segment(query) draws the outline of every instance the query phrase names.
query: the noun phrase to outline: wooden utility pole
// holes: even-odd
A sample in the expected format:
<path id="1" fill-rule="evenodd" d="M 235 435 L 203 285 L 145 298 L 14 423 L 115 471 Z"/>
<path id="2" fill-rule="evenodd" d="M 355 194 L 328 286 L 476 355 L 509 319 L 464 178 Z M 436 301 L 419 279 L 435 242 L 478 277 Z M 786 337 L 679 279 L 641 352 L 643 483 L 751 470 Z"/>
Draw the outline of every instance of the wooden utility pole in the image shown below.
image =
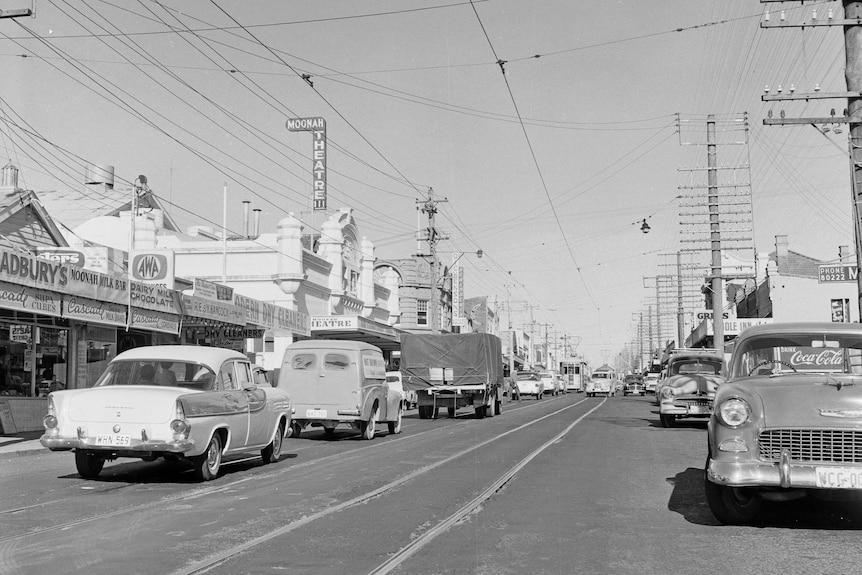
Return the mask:
<path id="1" fill-rule="evenodd" d="M 711 262 L 711 288 L 712 294 L 714 347 L 722 354 L 724 353 L 723 294 L 721 267 L 721 241 L 717 173 L 716 147 L 715 136 L 715 119 L 714 115 L 707 115 L 708 195 L 709 216 L 710 226 Z"/>
<path id="2" fill-rule="evenodd" d="M 762 96 L 762 101 L 812 100 L 823 99 L 847 99 L 847 106 L 842 116 L 836 116 L 834 107 L 829 116 L 798 118 L 785 118 L 782 109 L 780 118 L 773 118 L 770 110 L 768 118 L 763 120 L 764 125 L 810 125 L 823 132 L 819 125 L 849 124 L 849 154 L 851 173 L 851 205 L 853 212 L 857 269 L 862 269 L 862 211 L 859 206 L 862 201 L 862 0 L 842 0 L 844 18 L 836 18 L 831 9 L 824 15 L 822 8 L 818 19 L 816 9 L 805 16 L 806 20 L 802 22 L 788 22 L 782 18 L 775 22 L 767 16 L 761 24 L 761 28 L 799 28 L 825 26 L 843 26 L 845 45 L 845 72 L 846 92 L 821 92 L 817 85 L 814 92 L 768 93 Z M 862 320 L 862 274 L 857 274 L 857 306 Z M 780 0 L 761 0 L 762 3 L 778 2 Z"/>
<path id="3" fill-rule="evenodd" d="M 427 200 L 417 200 L 417 203 L 422 204 L 421 210 L 428 216 L 428 225 L 426 229 L 426 240 L 428 244 L 431 269 L 430 274 L 430 283 L 431 291 L 428 304 L 429 312 L 429 321 L 432 334 L 439 334 L 441 323 L 439 315 L 439 309 L 440 299 L 438 285 L 438 272 L 437 243 L 448 238 L 439 234 L 436 228 L 435 219 L 438 203 L 449 201 L 445 198 L 434 200 L 433 189 L 429 187 Z"/>

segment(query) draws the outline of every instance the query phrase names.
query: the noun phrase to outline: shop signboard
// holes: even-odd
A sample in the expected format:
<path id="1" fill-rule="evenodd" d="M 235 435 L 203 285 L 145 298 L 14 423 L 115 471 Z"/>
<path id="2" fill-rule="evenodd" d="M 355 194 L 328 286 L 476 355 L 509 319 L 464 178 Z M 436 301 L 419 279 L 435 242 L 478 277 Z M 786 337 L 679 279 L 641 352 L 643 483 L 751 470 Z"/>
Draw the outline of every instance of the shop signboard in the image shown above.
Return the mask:
<path id="1" fill-rule="evenodd" d="M 127 317 L 127 307 L 121 304 L 97 301 L 77 296 L 63 296 L 63 317 L 108 325 L 121 326 L 125 326 Z"/>
<path id="2" fill-rule="evenodd" d="M 857 282 L 859 269 L 856 265 L 842 264 L 840 265 L 822 265 L 818 266 L 818 283 L 853 282 Z"/>
<path id="3" fill-rule="evenodd" d="M 29 325 L 14 324 L 10 326 L 10 341 L 30 345 L 32 334 L 31 326 Z"/>
<path id="4" fill-rule="evenodd" d="M 131 327 L 160 332 L 174 334 L 179 334 L 180 322 L 180 315 L 170 314 L 157 311 L 132 307 Z"/>
<path id="5" fill-rule="evenodd" d="M 181 315 L 183 311 L 180 292 L 158 285 L 132 281 L 130 299 L 132 306 L 136 307 L 170 314 Z"/>
<path id="6" fill-rule="evenodd" d="M 131 264 L 130 268 L 131 280 L 159 286 L 170 289 L 175 288 L 175 256 L 173 250 L 136 250 L 131 252 Z"/>
<path id="7" fill-rule="evenodd" d="M 198 278 L 194 278 L 194 296 L 215 301 L 225 301 L 229 302 L 233 301 L 234 291 L 232 287 Z"/>
<path id="8" fill-rule="evenodd" d="M 61 294 L 31 287 L 13 284 L 0 280 L 0 307 L 32 313 L 62 317 L 61 308 Z"/>
<path id="9" fill-rule="evenodd" d="M 240 307 L 228 302 L 221 302 L 204 299 L 199 297 L 182 294 L 182 301 L 185 313 L 188 316 L 206 319 L 243 326 L 246 324 L 245 315 L 245 311 Z"/>
<path id="10" fill-rule="evenodd" d="M 312 150 L 313 165 L 312 169 L 313 183 L 313 210 L 325 210 L 327 206 L 326 176 L 327 172 L 326 163 L 327 140 L 326 135 L 326 123 L 324 117 L 310 117 L 308 118 L 294 118 L 286 120 L 286 126 L 289 131 L 310 131 L 313 137 Z"/>
<path id="11" fill-rule="evenodd" d="M 310 318 L 307 314 L 270 303 L 264 302 L 235 293 L 233 299 L 235 305 L 245 310 L 245 319 L 247 324 L 261 327 L 278 332 L 286 332 L 297 335 L 310 336 Z"/>

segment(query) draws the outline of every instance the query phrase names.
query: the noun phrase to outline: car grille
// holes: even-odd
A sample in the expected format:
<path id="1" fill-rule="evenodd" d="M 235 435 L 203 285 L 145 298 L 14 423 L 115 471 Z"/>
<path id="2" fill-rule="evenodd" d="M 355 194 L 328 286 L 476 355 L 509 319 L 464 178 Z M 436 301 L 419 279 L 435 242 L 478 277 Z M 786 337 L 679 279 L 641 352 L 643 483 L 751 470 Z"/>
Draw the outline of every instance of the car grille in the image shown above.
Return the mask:
<path id="1" fill-rule="evenodd" d="M 792 461 L 809 462 L 862 463 L 862 431 L 819 429 L 815 430 L 805 429 L 774 429 L 761 431 L 759 438 L 759 452 L 761 459 L 769 461 L 778 461 L 783 450 L 787 450 Z"/>
<path id="2" fill-rule="evenodd" d="M 712 406 L 714 400 L 710 399 L 701 399 L 677 398 L 675 402 L 686 405 L 695 406 L 700 406 L 705 407 Z"/>

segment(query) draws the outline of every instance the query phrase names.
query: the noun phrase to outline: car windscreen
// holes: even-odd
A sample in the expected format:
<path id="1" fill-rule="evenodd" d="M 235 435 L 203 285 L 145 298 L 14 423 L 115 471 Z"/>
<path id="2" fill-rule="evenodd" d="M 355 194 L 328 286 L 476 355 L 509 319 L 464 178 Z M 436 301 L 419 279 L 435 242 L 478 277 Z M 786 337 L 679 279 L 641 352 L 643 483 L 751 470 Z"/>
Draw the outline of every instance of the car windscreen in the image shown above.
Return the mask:
<path id="1" fill-rule="evenodd" d="M 807 332 L 798 333 L 766 334 L 741 341 L 734 349 L 731 368 L 731 378 L 755 376 L 772 376 L 799 373 L 817 373 L 862 375 L 862 334 L 822 334 Z"/>
<path id="2" fill-rule="evenodd" d="M 673 366 L 672 374 L 677 375 L 695 374 L 710 375 L 716 375 L 721 373 L 722 364 L 718 361 L 698 360 L 676 362 Z"/>

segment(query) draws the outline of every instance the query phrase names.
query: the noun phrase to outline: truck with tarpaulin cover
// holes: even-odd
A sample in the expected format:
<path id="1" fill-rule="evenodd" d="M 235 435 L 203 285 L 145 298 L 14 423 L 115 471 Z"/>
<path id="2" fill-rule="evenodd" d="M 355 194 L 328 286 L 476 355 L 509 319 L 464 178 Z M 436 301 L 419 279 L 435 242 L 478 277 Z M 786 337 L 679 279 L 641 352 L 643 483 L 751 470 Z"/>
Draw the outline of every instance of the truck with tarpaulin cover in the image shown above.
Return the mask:
<path id="1" fill-rule="evenodd" d="M 407 334 L 401 336 L 401 353 L 400 368 L 405 388 L 417 391 L 419 417 L 423 419 L 436 418 L 440 408 L 446 408 L 450 417 L 454 417 L 457 409 L 472 405 L 478 418 L 500 414 L 503 389 L 503 365 L 501 341 L 496 335 L 482 333 L 462 334 Z"/>

